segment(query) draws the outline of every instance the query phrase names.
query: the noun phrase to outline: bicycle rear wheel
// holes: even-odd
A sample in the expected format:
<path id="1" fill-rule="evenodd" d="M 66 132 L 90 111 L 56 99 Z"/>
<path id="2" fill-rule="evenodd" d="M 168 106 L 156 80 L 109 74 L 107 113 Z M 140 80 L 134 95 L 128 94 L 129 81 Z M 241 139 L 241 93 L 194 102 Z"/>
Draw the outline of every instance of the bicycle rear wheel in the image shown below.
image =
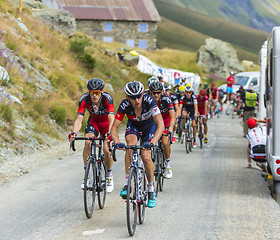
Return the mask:
<path id="1" fill-rule="evenodd" d="M 98 200 L 99 208 L 102 209 L 104 208 L 106 197 L 106 169 L 104 161 L 104 155 L 101 156 L 102 160 L 103 161 L 98 162 L 98 172 L 99 170 L 97 185 Z"/>
<path id="2" fill-rule="evenodd" d="M 193 137 L 193 130 L 191 125 L 190 128 L 190 133 L 189 146 L 189 150 L 191 153 L 193 146 L 193 139 L 192 141 Z"/>
<path id="3" fill-rule="evenodd" d="M 141 169 L 140 173 L 141 177 L 140 175 L 141 182 L 138 184 L 141 184 L 140 191 L 140 197 L 141 201 L 139 202 L 138 203 L 138 219 L 140 224 L 142 224 L 144 222 L 145 214 L 145 210 L 147 203 L 147 186 L 146 177 L 143 169 L 142 171 Z"/>
<path id="4" fill-rule="evenodd" d="M 84 190 L 84 203 L 85 213 L 88 218 L 91 218 L 93 213 L 95 200 L 96 190 L 96 166 L 91 158 L 89 158 L 87 164 L 86 171 L 85 171 Z"/>
<path id="5" fill-rule="evenodd" d="M 227 108 L 226 110 L 226 114 L 229 115 L 231 114 L 234 108 L 233 104 L 230 103 Z"/>
<path id="6" fill-rule="evenodd" d="M 185 136 L 185 148 L 188 155 L 189 152 L 189 126 L 187 126 Z"/>
<path id="7" fill-rule="evenodd" d="M 181 119 L 180 119 L 178 131 L 178 140 L 180 143 L 181 139 L 183 130 L 182 121 Z"/>
<path id="8" fill-rule="evenodd" d="M 160 181 L 160 177 L 161 173 L 160 166 L 160 162 L 158 150 L 155 155 L 156 159 L 155 160 L 155 164 L 154 179 L 155 193 L 157 197 L 159 189 Z"/>
<path id="9" fill-rule="evenodd" d="M 128 182 L 127 197 L 126 205 L 127 219 L 127 225 L 128 231 L 130 236 L 133 236 L 135 232 L 136 228 L 137 214 L 137 175 L 136 171 L 134 167 L 133 166 L 130 170 Z"/>
<path id="10" fill-rule="evenodd" d="M 203 138 L 202 127 L 202 123 L 199 123 L 199 135 L 198 133 L 199 137 L 200 147 L 202 150 L 203 146 Z"/>
<path id="11" fill-rule="evenodd" d="M 160 173 L 159 186 L 159 190 L 162 191 L 163 191 L 164 179 L 164 172 L 166 169 L 166 162 L 163 156 L 163 155 L 162 151 L 159 155 L 160 155 Z"/>

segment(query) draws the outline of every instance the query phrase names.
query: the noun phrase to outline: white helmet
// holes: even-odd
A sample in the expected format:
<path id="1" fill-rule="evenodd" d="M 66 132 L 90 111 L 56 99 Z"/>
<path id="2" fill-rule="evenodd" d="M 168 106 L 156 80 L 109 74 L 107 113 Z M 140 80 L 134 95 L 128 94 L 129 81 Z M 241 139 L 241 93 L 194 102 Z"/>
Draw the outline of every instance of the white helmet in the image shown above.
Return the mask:
<path id="1" fill-rule="evenodd" d="M 125 93 L 130 97 L 139 95 L 143 93 L 144 89 L 144 87 L 142 83 L 138 81 L 135 81 L 127 83 L 124 89 Z"/>
<path id="2" fill-rule="evenodd" d="M 185 88 L 185 92 L 193 92 L 193 90 L 192 86 L 186 86 Z"/>
<path id="3" fill-rule="evenodd" d="M 166 84 L 165 83 L 164 88 L 165 91 L 173 89 L 171 88 L 173 87 L 169 84 Z"/>
<path id="4" fill-rule="evenodd" d="M 153 76 L 154 77 L 149 78 L 148 81 L 148 82 L 149 87 L 151 83 L 155 81 L 159 81 L 158 78 L 157 78 Z"/>

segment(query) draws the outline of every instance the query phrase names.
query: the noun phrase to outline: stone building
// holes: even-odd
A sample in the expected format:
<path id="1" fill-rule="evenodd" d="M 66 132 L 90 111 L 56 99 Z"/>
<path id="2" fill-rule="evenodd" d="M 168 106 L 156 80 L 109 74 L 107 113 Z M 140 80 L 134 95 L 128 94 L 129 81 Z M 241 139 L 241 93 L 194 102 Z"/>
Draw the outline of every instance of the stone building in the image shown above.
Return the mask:
<path id="1" fill-rule="evenodd" d="M 126 45 L 132 48 L 138 48 L 150 50 L 156 50 L 157 32 L 157 22 L 160 21 L 160 17 L 156 8 L 152 0 L 42 0 L 44 4 L 49 7 L 58 8 L 68 11 L 75 17 L 76 21 L 77 30 L 89 35 L 98 40 L 106 42 L 111 42 L 116 41 Z"/>

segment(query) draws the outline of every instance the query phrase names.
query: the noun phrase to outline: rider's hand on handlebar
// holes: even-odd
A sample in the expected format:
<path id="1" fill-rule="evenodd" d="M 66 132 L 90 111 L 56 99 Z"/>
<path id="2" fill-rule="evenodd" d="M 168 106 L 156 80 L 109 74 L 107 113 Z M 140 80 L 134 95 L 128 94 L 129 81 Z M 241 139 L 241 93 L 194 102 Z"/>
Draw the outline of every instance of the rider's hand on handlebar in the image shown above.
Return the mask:
<path id="1" fill-rule="evenodd" d="M 164 133 L 162 134 L 167 136 L 169 132 L 168 130 L 164 130 L 163 132 Z"/>
<path id="2" fill-rule="evenodd" d="M 109 141 L 110 143 L 112 140 L 111 134 L 108 132 L 104 134 L 106 135 L 105 136 Z"/>
<path id="3" fill-rule="evenodd" d="M 149 149 L 154 146 L 154 144 L 147 141 L 148 142 L 144 142 L 143 144 L 143 148 Z"/>
<path id="4" fill-rule="evenodd" d="M 68 136 L 69 142 L 71 142 L 75 140 L 75 136 L 78 134 L 75 132 L 71 132 Z"/>
<path id="5" fill-rule="evenodd" d="M 125 149 L 125 144 L 120 142 L 119 142 L 115 144 L 116 148 L 119 149 Z"/>

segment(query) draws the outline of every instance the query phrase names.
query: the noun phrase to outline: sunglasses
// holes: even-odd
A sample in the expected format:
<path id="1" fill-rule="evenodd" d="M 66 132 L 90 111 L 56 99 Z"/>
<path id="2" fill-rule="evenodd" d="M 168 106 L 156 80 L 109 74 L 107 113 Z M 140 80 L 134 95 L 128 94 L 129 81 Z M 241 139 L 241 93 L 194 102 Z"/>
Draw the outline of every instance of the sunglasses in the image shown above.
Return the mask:
<path id="1" fill-rule="evenodd" d="M 186 93 L 191 94 L 193 92 L 191 91 L 186 91 Z"/>
<path id="2" fill-rule="evenodd" d="M 93 94 L 97 95 L 100 95 L 102 91 L 89 91 L 90 95 L 95 95 Z"/>
<path id="3" fill-rule="evenodd" d="M 162 93 L 163 92 L 158 91 L 160 92 L 152 92 L 153 95 L 158 95 Z"/>
<path id="4" fill-rule="evenodd" d="M 132 96 L 128 97 L 133 100 L 138 99 L 140 99 L 142 96 L 142 94 L 138 94 L 140 95 Z"/>

